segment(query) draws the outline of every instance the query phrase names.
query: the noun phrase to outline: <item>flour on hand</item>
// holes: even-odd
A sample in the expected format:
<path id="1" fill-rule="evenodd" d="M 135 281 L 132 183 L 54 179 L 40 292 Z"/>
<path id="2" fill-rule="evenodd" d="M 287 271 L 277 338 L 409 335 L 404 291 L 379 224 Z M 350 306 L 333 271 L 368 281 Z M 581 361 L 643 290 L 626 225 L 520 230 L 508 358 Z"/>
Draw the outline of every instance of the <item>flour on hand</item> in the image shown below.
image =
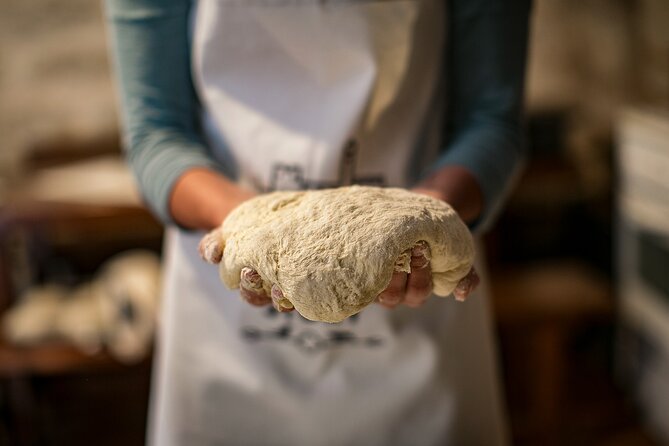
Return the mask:
<path id="1" fill-rule="evenodd" d="M 402 189 L 356 186 L 314 191 L 276 192 L 260 196 L 245 202 L 232 211 L 220 227 L 204 237 L 200 245 L 200 252 L 207 261 L 220 264 L 220 277 L 228 288 L 239 288 L 242 271 L 255 270 L 260 275 L 262 288 L 269 297 L 281 293 L 282 305 L 293 306 L 306 319 L 328 322 L 339 322 L 358 312 L 371 303 L 388 285 L 395 270 L 410 272 L 410 256 L 405 254 L 420 241 L 426 242 L 429 248 L 434 294 L 444 296 L 451 294 L 461 280 L 470 272 L 474 259 L 474 248 L 471 233 L 453 209 L 442 201 Z"/>

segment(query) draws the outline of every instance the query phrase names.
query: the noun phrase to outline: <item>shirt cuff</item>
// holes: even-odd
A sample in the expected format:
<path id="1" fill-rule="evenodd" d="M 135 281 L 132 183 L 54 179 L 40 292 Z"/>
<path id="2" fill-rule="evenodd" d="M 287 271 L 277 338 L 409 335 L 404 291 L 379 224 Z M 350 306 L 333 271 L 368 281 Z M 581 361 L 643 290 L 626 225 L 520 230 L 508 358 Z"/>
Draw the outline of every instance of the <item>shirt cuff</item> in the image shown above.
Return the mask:
<path id="1" fill-rule="evenodd" d="M 169 203 L 176 182 L 186 171 L 195 168 L 208 168 L 216 171 L 223 172 L 224 168 L 208 155 L 202 146 L 191 141 L 172 142 L 161 144 L 160 150 L 141 152 L 136 156 L 140 159 L 131 159 L 130 163 L 146 204 L 159 220 L 168 225 L 178 225 L 174 220 L 170 212 Z M 128 156 L 133 157 L 132 150 Z"/>

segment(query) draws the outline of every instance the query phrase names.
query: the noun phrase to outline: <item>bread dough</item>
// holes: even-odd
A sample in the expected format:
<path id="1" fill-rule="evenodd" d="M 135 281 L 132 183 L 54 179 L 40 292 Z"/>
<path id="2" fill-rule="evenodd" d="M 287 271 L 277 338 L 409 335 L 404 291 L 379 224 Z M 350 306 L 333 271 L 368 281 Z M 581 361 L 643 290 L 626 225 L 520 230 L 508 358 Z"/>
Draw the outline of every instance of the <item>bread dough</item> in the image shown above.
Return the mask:
<path id="1" fill-rule="evenodd" d="M 356 313 L 372 302 L 388 285 L 395 270 L 410 272 L 410 249 L 419 241 L 426 241 L 430 248 L 434 295 L 448 296 L 470 270 L 474 259 L 474 249 L 471 233 L 453 209 L 443 201 L 401 189 L 355 186 L 324 190 L 277 192 L 259 196 L 244 203 L 232 211 L 219 229 L 203 239 L 207 257 L 220 260 L 220 277 L 228 288 L 239 288 L 241 270 L 247 266 L 256 270 L 262 279 L 265 292 L 270 295 L 272 285 L 278 285 L 284 296 L 302 316 L 313 321 L 339 322 Z"/>

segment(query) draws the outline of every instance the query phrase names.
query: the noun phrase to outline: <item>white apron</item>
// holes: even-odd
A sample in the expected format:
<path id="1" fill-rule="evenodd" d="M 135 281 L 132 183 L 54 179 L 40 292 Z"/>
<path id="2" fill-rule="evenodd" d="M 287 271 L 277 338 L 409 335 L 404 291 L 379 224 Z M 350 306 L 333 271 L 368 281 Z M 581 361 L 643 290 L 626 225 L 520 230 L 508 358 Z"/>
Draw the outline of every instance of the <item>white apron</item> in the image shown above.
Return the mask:
<path id="1" fill-rule="evenodd" d="M 389 310 L 374 304 L 339 325 L 311 322 L 294 313 L 277 313 L 271 308 L 256 308 L 242 301 L 237 291 L 227 291 L 218 278 L 217 268 L 200 261 L 196 247 L 203 234 L 170 229 L 167 234 L 164 297 L 151 411 L 150 440 L 156 446 L 181 445 L 496 445 L 506 440 L 498 386 L 490 320 L 483 288 L 463 304 L 450 299 L 432 298 L 423 308 Z M 205 131 L 216 157 L 234 167 L 239 181 L 259 191 L 330 187 L 354 183 L 406 187 L 417 170 L 436 156 L 439 117 L 438 94 L 445 14 L 443 0 L 200 0 L 193 24 L 193 73 L 205 114 Z"/>

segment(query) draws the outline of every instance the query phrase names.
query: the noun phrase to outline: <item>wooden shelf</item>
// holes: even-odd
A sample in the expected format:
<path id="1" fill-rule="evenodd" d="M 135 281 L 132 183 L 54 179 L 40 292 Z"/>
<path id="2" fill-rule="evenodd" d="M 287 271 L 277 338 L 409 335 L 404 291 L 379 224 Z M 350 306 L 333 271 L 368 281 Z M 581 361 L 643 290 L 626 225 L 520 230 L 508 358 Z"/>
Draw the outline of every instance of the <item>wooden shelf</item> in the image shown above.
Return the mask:
<path id="1" fill-rule="evenodd" d="M 57 238 L 74 238 L 73 234 L 77 234 L 79 239 L 88 234 L 103 233 L 107 230 L 114 229 L 122 234 L 127 235 L 128 231 L 118 231 L 119 226 L 131 229 L 139 235 L 160 233 L 162 229 L 160 224 L 143 208 L 136 206 L 107 206 L 31 201 L 29 202 L 11 202 L 0 208 L 0 237 L 12 228 L 36 229 L 44 231 Z"/>
<path id="2" fill-rule="evenodd" d="M 13 282 L 11 270 L 18 266 L 11 253 L 16 251 L 17 240 L 23 243 L 33 243 L 33 246 L 20 246 L 24 251 L 24 257 L 30 255 L 29 266 L 47 261 L 47 251 L 61 256 L 89 269 L 84 272 L 89 274 L 106 259 L 123 250 L 139 248 L 161 249 L 163 228 L 147 210 L 139 206 L 127 205 L 93 205 L 66 203 L 43 202 L 31 200 L 21 201 L 15 199 L 0 207 L 0 310 L 4 310 L 12 304 L 16 297 L 17 283 Z"/>
<path id="3" fill-rule="evenodd" d="M 538 264 L 528 267 L 509 268 L 492 274 L 491 285 L 495 315 L 498 323 L 504 326 L 518 326 L 553 323 L 563 325 L 573 321 L 578 322 L 600 318 L 610 318 L 613 313 L 613 301 L 611 285 L 582 263 L 577 261 L 555 261 L 542 264 Z"/>
<path id="4" fill-rule="evenodd" d="M 94 205 L 35 201 L 14 199 L 0 208 L 0 310 L 9 307 L 16 299 L 14 286 L 10 272 L 13 262 L 6 249 L 12 238 L 21 233 L 38 240 L 52 249 L 57 249 L 93 269 L 102 261 L 121 250 L 149 245 L 160 247 L 163 228 L 147 210 L 135 205 Z M 123 363 L 117 361 L 105 351 L 91 355 L 85 354 L 72 345 L 56 341 L 29 347 L 12 345 L 0 336 L 0 379 L 16 377 L 23 375 L 52 375 L 124 367 Z"/>
<path id="5" fill-rule="evenodd" d="M 611 324 L 614 316 L 613 296 L 610 283 L 579 261 L 555 261 L 548 263 L 510 269 L 492 274 L 491 287 L 494 312 L 501 341 L 504 346 L 506 387 L 515 399 L 509 399 L 515 439 L 548 438 L 557 439 L 568 417 L 567 400 L 570 395 L 569 379 L 571 375 L 582 372 L 577 365 L 570 363 L 569 344 L 579 328 Z"/>
<path id="6" fill-rule="evenodd" d="M 26 347 L 20 347 L 9 344 L 4 339 L 0 339 L 0 379 L 10 378 L 25 375 L 52 375 L 99 370 L 106 370 L 125 367 L 123 363 L 119 362 L 107 353 L 103 351 L 92 355 L 85 354 L 73 346 L 62 342 L 51 342 L 36 346 Z"/>

